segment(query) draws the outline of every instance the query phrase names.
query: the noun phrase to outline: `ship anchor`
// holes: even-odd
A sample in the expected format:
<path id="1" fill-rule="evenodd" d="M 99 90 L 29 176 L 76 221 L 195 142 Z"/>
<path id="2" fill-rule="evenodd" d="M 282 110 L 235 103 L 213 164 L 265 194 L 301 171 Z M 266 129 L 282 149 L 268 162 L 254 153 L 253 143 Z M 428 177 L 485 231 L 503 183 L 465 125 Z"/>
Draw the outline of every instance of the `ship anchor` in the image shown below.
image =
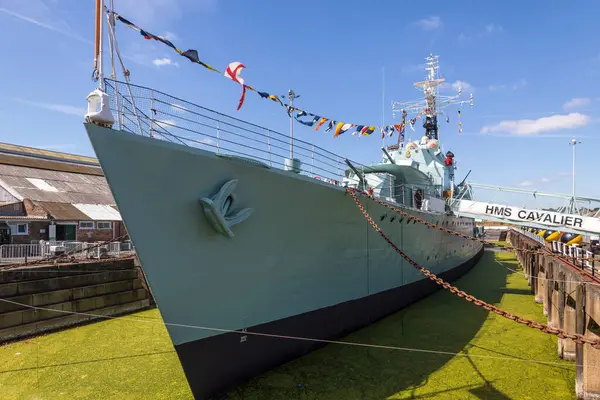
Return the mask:
<path id="1" fill-rule="evenodd" d="M 232 179 L 224 184 L 215 195 L 210 198 L 203 197 L 199 200 L 207 219 L 216 231 L 230 238 L 234 237 L 231 227 L 247 219 L 253 212 L 253 208 L 245 208 L 234 214 L 231 214 L 230 211 L 236 198 L 234 192 L 238 179 Z"/>

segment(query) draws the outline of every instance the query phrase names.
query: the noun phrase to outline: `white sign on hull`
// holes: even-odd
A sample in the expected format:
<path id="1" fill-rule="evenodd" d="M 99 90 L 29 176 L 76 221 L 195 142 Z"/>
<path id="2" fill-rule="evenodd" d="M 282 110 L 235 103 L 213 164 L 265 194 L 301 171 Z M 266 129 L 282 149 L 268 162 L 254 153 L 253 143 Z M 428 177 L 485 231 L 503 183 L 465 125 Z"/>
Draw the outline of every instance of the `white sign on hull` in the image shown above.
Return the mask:
<path id="1" fill-rule="evenodd" d="M 473 216 L 489 217 L 490 219 L 501 220 L 515 223 L 523 225 L 540 225 L 557 230 L 566 231 L 590 233 L 600 233 L 600 218 L 588 217 L 571 214 L 566 214 L 548 211 L 524 209 L 519 207 L 466 200 L 461 200 L 455 208 L 455 212 L 459 214 L 463 213 Z"/>

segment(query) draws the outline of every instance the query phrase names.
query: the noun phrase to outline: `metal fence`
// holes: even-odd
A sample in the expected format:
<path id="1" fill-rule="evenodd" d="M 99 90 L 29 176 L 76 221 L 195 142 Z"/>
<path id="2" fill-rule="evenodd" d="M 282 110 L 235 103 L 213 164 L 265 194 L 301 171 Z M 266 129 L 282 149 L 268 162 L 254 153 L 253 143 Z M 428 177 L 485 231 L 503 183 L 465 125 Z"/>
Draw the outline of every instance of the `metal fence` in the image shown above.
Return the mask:
<path id="1" fill-rule="evenodd" d="M 27 262 L 36 261 L 67 253 L 71 257 L 78 259 L 105 258 L 119 257 L 134 254 L 135 250 L 131 241 L 106 243 L 102 242 L 52 241 L 39 241 L 39 242 L 28 244 L 6 244 L 0 246 L 0 264 Z"/>

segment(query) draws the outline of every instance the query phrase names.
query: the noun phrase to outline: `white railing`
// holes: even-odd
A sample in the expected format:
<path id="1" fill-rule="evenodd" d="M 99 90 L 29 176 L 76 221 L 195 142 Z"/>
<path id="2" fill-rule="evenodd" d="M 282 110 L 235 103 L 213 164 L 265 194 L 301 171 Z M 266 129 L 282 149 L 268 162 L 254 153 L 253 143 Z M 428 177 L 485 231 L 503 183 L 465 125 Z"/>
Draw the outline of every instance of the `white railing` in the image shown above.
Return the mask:
<path id="1" fill-rule="evenodd" d="M 0 246 L 0 264 L 7 264 L 36 261 L 66 253 L 71 257 L 78 259 L 105 258 L 119 257 L 134 254 L 135 250 L 131 241 L 119 242 L 113 242 L 102 244 L 104 242 L 48 241 L 40 241 L 34 244 L 6 244 Z"/>
<path id="2" fill-rule="evenodd" d="M 596 274 L 596 267 L 594 259 L 594 254 L 590 251 L 584 249 L 576 245 L 567 245 L 566 243 L 555 241 L 551 241 L 551 249 L 553 253 L 557 254 L 561 254 L 565 256 L 573 259 L 573 263 L 583 269 L 589 269 L 594 277 Z"/>
<path id="3" fill-rule="evenodd" d="M 8 245 L 0 245 L 0 263 L 4 263 L 6 259 L 11 261 L 9 262 L 15 262 L 34 261 L 43 258 L 47 249 L 43 245 L 37 244 L 12 244 Z"/>
<path id="4" fill-rule="evenodd" d="M 533 233 L 523 230 L 518 231 L 518 232 L 536 241 L 541 244 L 545 245 L 545 240 L 543 237 Z"/>

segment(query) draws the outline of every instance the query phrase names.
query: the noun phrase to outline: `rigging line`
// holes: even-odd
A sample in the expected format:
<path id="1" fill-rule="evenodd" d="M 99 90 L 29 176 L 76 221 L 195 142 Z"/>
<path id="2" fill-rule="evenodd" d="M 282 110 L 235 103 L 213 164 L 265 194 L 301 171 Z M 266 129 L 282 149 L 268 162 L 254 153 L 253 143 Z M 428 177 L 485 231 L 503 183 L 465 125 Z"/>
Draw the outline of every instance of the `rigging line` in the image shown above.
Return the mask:
<path id="1" fill-rule="evenodd" d="M 78 315 L 108 319 L 121 320 L 151 324 L 162 324 L 168 326 L 211 331 L 222 333 L 235 333 L 241 335 L 250 335 L 274 338 L 279 339 L 284 339 L 315 342 L 329 344 L 334 344 L 390 350 L 425 353 L 473 358 L 492 359 L 510 361 L 517 361 L 538 364 L 563 366 L 572 364 L 565 362 L 555 362 L 538 360 L 507 357 L 502 357 L 462 353 L 456 353 L 438 350 L 425 349 L 385 345 L 381 345 L 357 342 L 330 340 L 297 336 L 272 334 L 259 332 L 246 331 L 184 324 L 151 321 L 151 318 L 140 319 L 120 316 L 118 317 L 88 313 L 78 312 L 40 307 L 21 303 L 6 299 L 0 299 L 0 301 L 32 309 L 74 315 Z"/>
<path id="2" fill-rule="evenodd" d="M 135 104 L 131 90 L 129 77 L 130 73 L 126 68 L 122 59 L 118 45 L 114 24 L 111 26 L 110 22 L 111 18 L 110 19 L 111 13 L 105 5 L 104 9 L 107 14 L 107 18 L 109 19 L 109 35 L 112 35 L 112 39 L 119 62 L 121 66 L 123 75 L 126 81 L 126 85 L 129 92 L 134 110 L 133 110 L 137 120 L 139 129 L 140 131 L 140 135 L 144 136 L 139 115 L 138 114 L 138 110 Z M 118 97 L 118 92 L 114 94 Z M 114 20 L 114 18 L 111 19 Z"/>

